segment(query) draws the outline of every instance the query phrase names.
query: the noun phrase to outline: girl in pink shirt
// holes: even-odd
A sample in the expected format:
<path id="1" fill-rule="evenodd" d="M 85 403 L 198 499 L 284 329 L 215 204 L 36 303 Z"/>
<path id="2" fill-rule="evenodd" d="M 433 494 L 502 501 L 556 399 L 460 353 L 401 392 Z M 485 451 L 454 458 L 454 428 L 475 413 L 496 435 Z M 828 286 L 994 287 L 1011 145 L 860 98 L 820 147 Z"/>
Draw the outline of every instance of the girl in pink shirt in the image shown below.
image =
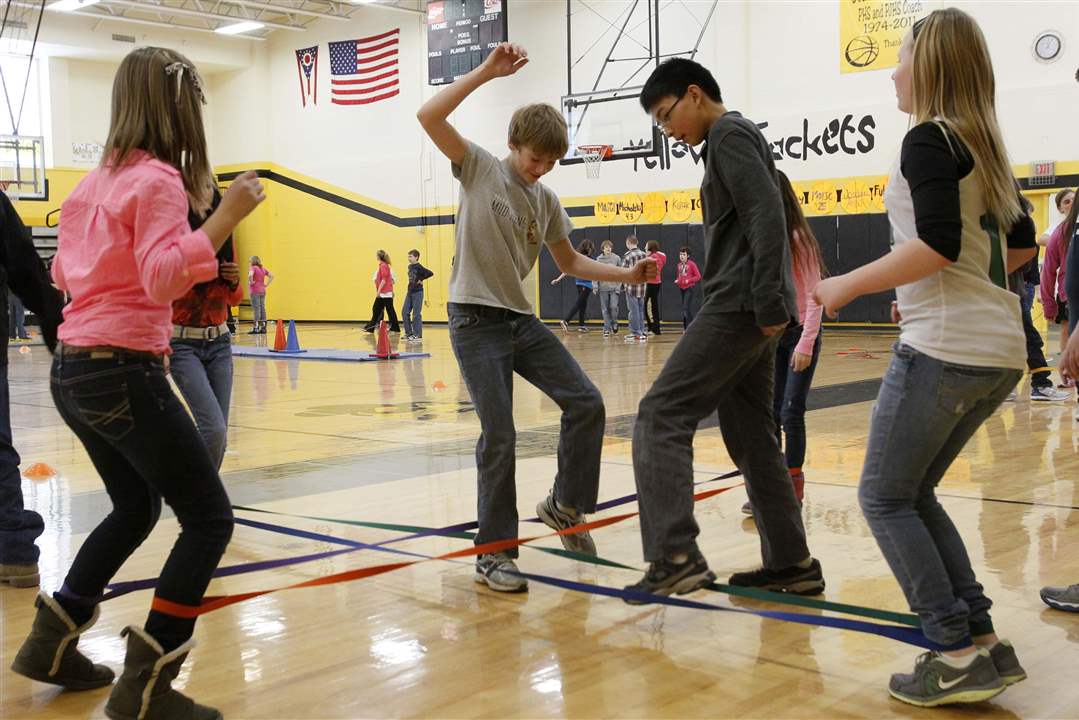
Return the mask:
<path id="1" fill-rule="evenodd" d="M 70 295 L 51 372 L 51 393 L 61 416 L 81 442 L 102 479 L 114 508 L 83 542 L 58 593 L 40 593 L 32 630 L 12 664 L 16 673 L 77 691 L 110 685 L 114 672 L 92 662 L 76 650 L 77 637 L 95 622 L 107 583 L 157 524 L 163 498 L 176 515 L 182 530 L 158 578 L 146 625 L 126 627 L 127 651 L 123 675 L 113 688 L 104 711 L 111 718 L 220 718 L 218 711 L 195 704 L 170 687 L 192 645 L 193 618 L 234 527 L 230 504 L 208 449 L 166 379 L 173 300 L 218 274 L 217 252 L 236 225 L 264 199 L 263 190 L 254 173 L 239 175 L 199 230 L 190 230 L 187 208 L 209 209 L 214 180 L 207 158 L 201 107 L 204 101 L 200 76 L 190 61 L 172 50 L 145 46 L 129 54 L 120 65 L 113 85 L 111 126 L 101 165 L 82 180 L 63 204 L 59 244 L 52 268 L 54 283 Z"/>
<path id="2" fill-rule="evenodd" d="M 824 268 L 819 245 L 806 220 L 792 185 L 784 173 L 778 172 L 792 259 L 792 268 L 799 312 L 799 324 L 789 327 L 784 333 L 778 347 L 775 365 L 774 414 L 777 438 L 784 448 L 788 467 L 797 499 L 801 502 L 804 497 L 804 475 L 802 469 L 806 451 L 805 415 L 807 398 L 821 349 L 820 329 L 823 309 L 812 295 L 823 274 Z M 743 513 L 753 514 L 748 501 L 743 507 Z"/>
<path id="3" fill-rule="evenodd" d="M 262 264 L 259 256 L 251 256 L 249 274 L 249 294 L 253 315 L 253 329 L 247 334 L 266 334 L 267 321 L 266 310 L 266 292 L 268 285 L 272 283 L 274 276 Z"/>
<path id="4" fill-rule="evenodd" d="M 680 248 L 675 282 L 681 293 L 683 316 L 683 328 L 687 328 L 694 318 L 696 310 L 696 298 L 698 285 L 701 279 L 701 274 L 696 263 L 692 260 L 689 246 Z"/>
<path id="5" fill-rule="evenodd" d="M 1065 230 L 1069 223 L 1067 217 L 1051 234 L 1046 247 L 1045 257 L 1041 270 L 1040 295 L 1045 317 L 1060 326 L 1060 347 L 1062 352 L 1067 345 L 1069 337 L 1069 310 L 1065 292 L 1066 282 L 1066 264 L 1071 238 L 1066 236 Z M 1070 309 L 1073 312 L 1079 312 L 1079 309 Z M 1072 206 L 1079 209 L 1079 203 Z"/>

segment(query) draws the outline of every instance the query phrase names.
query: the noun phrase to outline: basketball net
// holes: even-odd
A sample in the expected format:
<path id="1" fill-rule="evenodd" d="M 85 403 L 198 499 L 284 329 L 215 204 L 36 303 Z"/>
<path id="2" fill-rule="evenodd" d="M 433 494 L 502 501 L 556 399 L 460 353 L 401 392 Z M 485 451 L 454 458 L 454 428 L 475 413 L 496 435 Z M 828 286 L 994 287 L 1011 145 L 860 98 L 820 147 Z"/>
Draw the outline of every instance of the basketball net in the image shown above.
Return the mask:
<path id="1" fill-rule="evenodd" d="M 599 179 L 600 177 L 603 160 L 612 154 L 612 147 L 609 145 L 583 145 L 577 147 L 577 154 L 582 160 L 586 170 L 587 179 Z"/>

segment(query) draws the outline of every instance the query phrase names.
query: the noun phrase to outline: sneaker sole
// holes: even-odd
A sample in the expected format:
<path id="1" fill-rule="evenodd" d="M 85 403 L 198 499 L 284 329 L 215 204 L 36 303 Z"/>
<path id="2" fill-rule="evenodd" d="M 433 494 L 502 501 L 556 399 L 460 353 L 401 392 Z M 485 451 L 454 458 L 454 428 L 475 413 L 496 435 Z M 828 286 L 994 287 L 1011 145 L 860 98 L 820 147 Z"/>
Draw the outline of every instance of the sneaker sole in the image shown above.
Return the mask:
<path id="1" fill-rule="evenodd" d="M 597 556 L 596 546 L 589 533 L 586 531 L 572 535 L 563 535 L 559 536 L 564 548 L 569 551 L 592 556 Z M 536 508 L 537 514 L 544 524 L 555 531 L 561 531 L 573 526 L 561 527 L 558 522 L 548 511 L 546 507 L 546 501 L 541 501 Z"/>
<path id="2" fill-rule="evenodd" d="M 1041 598 L 1045 604 L 1052 608 L 1066 612 L 1079 613 L 1079 604 L 1073 603 L 1068 603 L 1055 600 L 1045 594 L 1041 594 Z"/>
<path id="3" fill-rule="evenodd" d="M 689 594 L 705 587 L 715 582 L 716 577 L 713 571 L 708 570 L 703 573 L 688 576 L 682 579 L 673 586 L 657 589 L 652 594 L 666 597 L 672 594 L 683 595 Z M 640 600 L 623 598 L 624 602 L 631 605 L 646 605 L 651 603 Z"/>
<path id="4" fill-rule="evenodd" d="M 999 687 L 976 689 L 970 689 L 942 695 L 929 699 L 913 698 L 889 689 L 889 694 L 896 699 L 908 704 L 920 707 L 935 707 L 940 705 L 962 703 L 974 703 L 986 701 L 1000 694 L 1006 689 L 1006 685 L 1002 683 Z"/>
<path id="5" fill-rule="evenodd" d="M 528 588 L 527 581 L 522 585 L 508 586 L 510 585 L 503 585 L 493 581 L 485 575 L 477 571 L 474 578 L 476 583 L 487 585 L 493 591 L 505 593 L 518 593 L 527 592 Z"/>
<path id="6" fill-rule="evenodd" d="M 760 586 L 737 586 L 740 587 L 752 587 L 756 589 L 774 592 L 779 592 L 802 596 L 810 596 L 822 594 L 825 589 L 825 584 L 824 580 L 808 580 L 787 584 L 774 583 Z"/>
<path id="7" fill-rule="evenodd" d="M 999 675 L 1006 686 L 1010 686 L 1027 679 L 1028 675 L 1025 671 L 1020 671 L 1019 673 L 1010 675 L 999 674 Z"/>

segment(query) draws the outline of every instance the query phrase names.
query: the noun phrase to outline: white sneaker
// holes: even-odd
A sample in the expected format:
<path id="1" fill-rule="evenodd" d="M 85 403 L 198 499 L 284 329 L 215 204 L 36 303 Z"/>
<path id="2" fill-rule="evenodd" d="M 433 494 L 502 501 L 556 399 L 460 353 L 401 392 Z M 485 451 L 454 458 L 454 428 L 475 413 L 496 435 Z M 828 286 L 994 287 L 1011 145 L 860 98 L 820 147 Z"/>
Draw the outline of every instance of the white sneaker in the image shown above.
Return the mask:
<path id="1" fill-rule="evenodd" d="M 1004 402 L 1017 402 L 1017 394 L 1014 390 L 1005 398 Z"/>
<path id="2" fill-rule="evenodd" d="M 637 342 L 638 338 L 636 335 L 628 335 L 624 338 L 624 342 L 628 344 Z"/>
<path id="3" fill-rule="evenodd" d="M 567 322 L 563 320 L 561 322 L 560 320 L 560 325 L 561 329 L 565 332 L 569 332 L 569 327 Z"/>
<path id="4" fill-rule="evenodd" d="M 1032 387 L 1030 396 L 1032 401 L 1043 402 L 1049 402 L 1069 400 L 1071 395 L 1068 391 L 1060 390 L 1050 387 Z"/>

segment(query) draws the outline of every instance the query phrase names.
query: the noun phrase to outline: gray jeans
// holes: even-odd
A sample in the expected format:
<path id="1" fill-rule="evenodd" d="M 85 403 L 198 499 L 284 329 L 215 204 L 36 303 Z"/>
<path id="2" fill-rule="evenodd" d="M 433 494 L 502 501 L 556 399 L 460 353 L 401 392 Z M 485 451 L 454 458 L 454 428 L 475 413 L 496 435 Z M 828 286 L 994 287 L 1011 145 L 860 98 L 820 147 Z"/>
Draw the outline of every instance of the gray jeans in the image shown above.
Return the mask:
<path id="1" fill-rule="evenodd" d="M 230 334 L 226 334 L 209 341 L 190 339 L 175 339 L 171 341 L 172 354 L 170 360 L 172 376 L 192 413 L 197 427 L 217 468 L 221 466 L 227 443 L 227 428 L 231 393 L 233 381 L 233 365 Z"/>
<path id="2" fill-rule="evenodd" d="M 935 488 L 966 443 L 1006 397 L 1023 375 L 1020 370 L 963 366 L 940 361 L 898 342 L 873 410 L 865 462 L 859 488 L 859 500 L 864 515 L 912 610 L 920 616 L 925 636 L 941 645 L 951 645 L 993 631 L 988 611 L 992 604 L 977 581 L 961 536 L 935 495 Z"/>
<path id="3" fill-rule="evenodd" d="M 797 564 L 809 556 L 800 509 L 776 436 L 773 415 L 774 360 L 779 336 L 766 337 L 756 325 L 751 313 L 719 312 L 705 305 L 673 350 L 656 381 L 640 403 L 633 438 L 633 462 L 639 501 L 644 556 L 649 563 L 695 549 L 699 529 L 693 514 L 693 440 L 699 421 L 718 410 L 719 426 L 729 454 L 743 474 L 759 532 L 764 567 L 775 570 Z"/>
<path id="4" fill-rule="evenodd" d="M 254 322 L 265 322 L 266 318 L 265 293 L 260 294 L 251 294 L 250 298 Z"/>
<path id="5" fill-rule="evenodd" d="M 554 491 L 558 502 L 586 513 L 594 511 L 597 499 L 605 414 L 602 396 L 564 346 L 535 316 L 480 305 L 448 303 L 450 341 L 481 424 L 481 435 L 476 447 L 479 530 L 475 544 L 518 538 L 518 519 L 515 480 L 515 428 L 512 416 L 514 372 L 552 399 L 562 411 Z M 517 548 L 507 552 L 517 558 Z"/>
<path id="6" fill-rule="evenodd" d="M 617 291 L 606 291 L 600 290 L 599 294 L 601 309 L 604 322 L 604 330 L 607 332 L 615 332 L 618 330 L 619 318 L 619 304 Z"/>

